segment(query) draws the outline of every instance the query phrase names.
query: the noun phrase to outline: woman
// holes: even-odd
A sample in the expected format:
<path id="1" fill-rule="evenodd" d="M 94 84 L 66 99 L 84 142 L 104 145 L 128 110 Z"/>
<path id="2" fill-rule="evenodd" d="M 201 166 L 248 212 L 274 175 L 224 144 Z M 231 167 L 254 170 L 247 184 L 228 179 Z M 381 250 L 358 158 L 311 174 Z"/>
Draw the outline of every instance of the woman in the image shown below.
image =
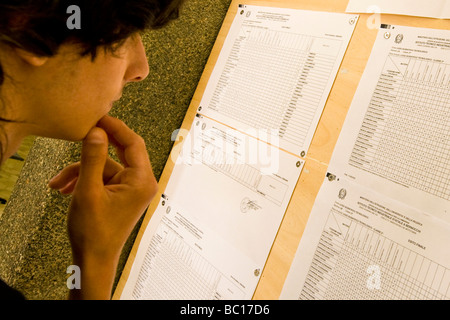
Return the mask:
<path id="1" fill-rule="evenodd" d="M 157 191 L 157 186 L 143 140 L 121 121 L 107 115 L 114 101 L 119 99 L 123 88 L 127 83 L 139 81 L 145 78 L 149 71 L 144 48 L 138 32 L 148 28 L 160 28 L 177 15 L 180 0 L 88 0 L 84 1 L 40 0 L 4 0 L 0 4 L 0 158 L 2 162 L 14 154 L 24 137 L 32 135 L 75 141 L 82 140 L 81 161 L 65 168 L 49 182 L 49 186 L 65 194 L 73 194 L 68 216 L 68 230 L 72 248 L 73 264 L 79 266 L 81 273 L 81 289 L 72 289 L 68 297 L 76 299 L 109 299 L 121 249 L 137 221 Z M 68 19 L 73 19 L 67 8 L 75 4 L 79 9 L 79 28 L 69 28 Z M 114 145 L 121 164 L 108 158 L 108 142 Z M 14 290 L 1 283 L 0 291 L 13 294 Z"/>

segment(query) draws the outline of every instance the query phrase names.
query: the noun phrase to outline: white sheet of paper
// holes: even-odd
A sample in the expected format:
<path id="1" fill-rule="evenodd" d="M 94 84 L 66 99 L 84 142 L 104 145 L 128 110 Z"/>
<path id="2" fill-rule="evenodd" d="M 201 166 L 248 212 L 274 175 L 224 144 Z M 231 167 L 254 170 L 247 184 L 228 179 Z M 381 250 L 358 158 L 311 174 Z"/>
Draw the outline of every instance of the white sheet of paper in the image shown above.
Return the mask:
<path id="1" fill-rule="evenodd" d="M 217 235 L 206 225 L 169 200 L 161 198 L 160 204 L 154 214 L 152 222 L 146 230 L 141 243 L 127 283 L 122 294 L 121 299 L 169 300 L 186 299 L 198 300 L 223 299 L 231 300 L 243 299 L 249 296 L 256 285 L 259 278 L 257 269 L 254 263 Z M 239 261 L 239 264 L 228 263 L 230 261 Z"/>
<path id="2" fill-rule="evenodd" d="M 328 171 L 339 177 L 344 177 L 423 211 L 428 212 L 450 222 L 450 53 L 450 31 L 397 26 L 391 26 L 390 29 L 380 29 L 370 57 L 349 110 L 333 154 Z"/>
<path id="3" fill-rule="evenodd" d="M 233 294 L 217 293 L 217 288 L 210 282 L 209 296 L 201 295 L 203 299 L 217 298 L 230 299 L 251 299 L 272 245 L 304 163 L 300 158 L 279 149 L 274 144 L 270 145 L 198 114 L 188 135 L 184 137 L 182 149 L 165 190 L 165 201 L 177 208 L 177 213 L 190 222 L 185 225 L 196 227 L 176 229 L 173 234 L 182 249 L 178 250 L 173 257 L 176 261 L 183 261 L 188 247 L 195 251 L 195 256 L 208 262 L 209 267 L 214 273 L 226 275 L 222 278 L 228 289 L 232 282 L 240 291 L 232 290 Z M 162 249 L 157 252 L 149 247 L 156 241 L 161 242 L 162 232 L 166 232 L 171 224 L 178 224 L 170 216 L 155 214 L 152 218 L 142 240 L 130 275 L 121 299 L 134 299 L 162 297 L 155 292 L 162 290 L 157 285 L 152 283 L 156 278 L 144 281 L 150 271 L 153 261 L 159 261 L 169 254 Z M 165 287 L 167 297 L 175 297 L 196 300 L 199 282 L 198 277 L 182 280 L 174 277 L 169 280 L 194 289 L 173 292 Z M 201 235 L 200 239 L 190 238 L 181 233 L 186 229 L 196 229 Z"/>
<path id="4" fill-rule="evenodd" d="M 450 19 L 450 0 L 435 0 L 431 1 L 415 0 L 394 0 L 396 1 L 388 0 L 349 0 L 347 7 L 346 12 L 351 13 L 379 13 L 394 14 L 415 16 L 424 17 Z"/>
<path id="5" fill-rule="evenodd" d="M 280 299 L 374 299 L 378 300 L 413 299 L 450 299 L 450 250 L 448 244 L 450 240 L 450 225 L 428 213 L 422 212 L 370 190 L 343 179 L 339 181 L 324 181 L 317 198 L 281 294 Z"/>
<path id="6" fill-rule="evenodd" d="M 204 117 L 200 116 L 196 119 L 189 138 L 185 142 L 165 192 L 171 199 L 190 212 L 241 251 L 253 261 L 263 268 L 278 228 L 298 179 L 304 163 L 300 158 L 282 151 L 277 148 Z"/>
<path id="7" fill-rule="evenodd" d="M 280 137 L 280 147 L 292 153 L 304 156 L 307 152 L 338 70 L 357 21 L 357 15 L 309 11 L 241 5 L 230 29 L 208 83 L 200 104 L 199 113 L 243 131 L 250 129 L 265 129 Z"/>

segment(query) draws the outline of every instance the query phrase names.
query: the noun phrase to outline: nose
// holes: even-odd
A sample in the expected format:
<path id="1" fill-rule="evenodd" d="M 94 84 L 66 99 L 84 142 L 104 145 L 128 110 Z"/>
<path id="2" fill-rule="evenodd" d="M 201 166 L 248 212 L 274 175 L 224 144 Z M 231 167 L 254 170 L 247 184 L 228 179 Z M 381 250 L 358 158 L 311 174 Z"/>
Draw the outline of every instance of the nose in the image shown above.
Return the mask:
<path id="1" fill-rule="evenodd" d="M 125 82 L 136 82 L 140 81 L 144 79 L 148 76 L 149 72 L 149 68 L 145 50 L 142 40 L 141 35 L 137 35 L 131 39 L 132 43 L 129 49 L 129 64 L 124 77 Z"/>

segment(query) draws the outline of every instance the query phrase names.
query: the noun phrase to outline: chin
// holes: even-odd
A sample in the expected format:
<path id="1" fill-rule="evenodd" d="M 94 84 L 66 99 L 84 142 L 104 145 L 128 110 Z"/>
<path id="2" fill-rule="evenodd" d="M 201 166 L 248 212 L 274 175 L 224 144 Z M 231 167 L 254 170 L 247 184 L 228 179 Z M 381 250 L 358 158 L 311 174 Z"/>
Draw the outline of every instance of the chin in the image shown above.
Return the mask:
<path id="1" fill-rule="evenodd" d="M 89 131 L 94 127 L 95 127 L 99 120 L 106 115 L 108 110 L 103 110 L 95 114 L 85 115 L 82 117 L 77 115 L 69 121 L 61 122 L 57 124 L 53 123 L 53 127 L 47 126 L 45 131 L 37 135 L 53 138 L 76 142 L 84 140 Z"/>
<path id="2" fill-rule="evenodd" d="M 85 140 L 84 139 L 89 131 L 90 130 L 86 130 L 88 131 L 76 133 L 72 133 L 69 135 L 64 135 L 57 138 L 63 140 L 64 140 L 72 142 L 79 142 L 83 140 Z"/>
<path id="3" fill-rule="evenodd" d="M 72 128 L 72 130 L 68 131 L 67 131 L 60 137 L 58 138 L 65 140 L 74 142 L 78 142 L 84 140 L 89 131 L 96 125 L 97 121 L 92 121 L 89 125 L 89 123 L 81 125 L 76 128 Z"/>

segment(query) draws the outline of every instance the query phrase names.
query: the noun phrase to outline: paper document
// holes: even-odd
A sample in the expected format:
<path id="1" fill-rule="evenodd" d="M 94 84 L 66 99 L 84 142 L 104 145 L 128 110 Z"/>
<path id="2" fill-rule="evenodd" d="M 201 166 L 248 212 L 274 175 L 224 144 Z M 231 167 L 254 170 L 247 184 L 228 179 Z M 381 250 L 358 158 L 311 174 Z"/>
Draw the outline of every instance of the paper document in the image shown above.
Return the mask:
<path id="1" fill-rule="evenodd" d="M 450 250 L 447 244 L 450 239 L 450 116 L 450 57 L 448 53 L 450 42 L 450 31 L 384 25 L 380 30 L 345 121 L 328 168 L 327 176 L 318 195 L 284 286 L 280 299 L 450 299 Z"/>
<path id="2" fill-rule="evenodd" d="M 183 209 L 174 205 L 172 201 L 162 198 L 153 218 L 159 220 L 159 224 L 151 224 L 146 230 L 133 266 L 133 270 L 121 297 L 127 299 L 153 299 L 158 300 L 165 299 L 244 299 L 256 284 L 259 278 L 258 266 L 221 238 L 215 235 L 214 231 L 210 229 Z M 238 265 L 229 261 L 239 261 Z"/>
<path id="3" fill-rule="evenodd" d="M 122 299 L 143 299 L 159 297 L 179 299 L 251 299 L 273 242 L 304 163 L 300 158 L 198 114 L 189 133 L 184 139 L 183 146 L 162 199 L 162 203 L 152 218 L 140 244 L 132 270 L 122 295 Z M 180 278 L 159 275 L 165 268 L 158 269 L 159 263 L 179 264 L 181 269 L 186 268 L 185 272 L 180 270 Z M 186 272 L 194 267 L 189 264 L 194 262 L 194 256 L 204 262 L 193 278 L 184 278 Z M 217 292 L 218 278 L 223 286 L 235 285 L 239 290 L 230 290 L 234 294 Z M 198 293 L 202 284 L 200 278 L 209 283 L 208 295 Z M 176 208 L 176 216 L 167 214 L 167 207 Z M 177 284 L 192 288 L 185 291 L 179 291 Z M 170 237 L 171 241 L 167 249 L 163 243 Z M 215 280 L 207 280 L 211 271 Z M 170 255 L 172 260 L 166 262 L 166 255 Z M 170 288 L 166 281 L 176 283 Z M 203 264 L 208 266 L 204 271 Z"/>
<path id="4" fill-rule="evenodd" d="M 331 182 L 327 179 L 323 183 L 307 225 L 281 294 L 280 299 L 374 299 L 379 300 L 390 299 L 450 299 L 450 251 L 448 245 L 450 238 L 450 226 L 445 222 L 427 213 L 422 212 L 360 186 L 344 180 Z"/>
<path id="5" fill-rule="evenodd" d="M 394 0 L 396 1 L 388 0 L 349 0 L 346 12 L 351 13 L 379 13 L 394 14 L 416 16 L 423 17 L 449 19 L 450 17 L 450 0 L 435 0 L 431 1 L 415 0 Z"/>
<path id="6" fill-rule="evenodd" d="M 201 116 L 195 120 L 190 136 L 186 139 L 181 153 L 165 191 L 169 198 L 193 214 L 196 218 L 205 223 L 219 235 L 246 255 L 262 269 L 303 166 L 304 161 L 273 146 Z"/>
<path id="7" fill-rule="evenodd" d="M 144 233 L 120 299 L 251 299 L 253 295 L 304 164 L 304 159 L 338 69 L 357 20 L 355 15 L 323 13 L 240 5 L 189 132 L 180 131 L 178 137 L 183 139 L 173 152 L 175 165 L 161 200 Z"/>
<path id="8" fill-rule="evenodd" d="M 412 206 L 435 215 L 450 222 L 450 53 L 450 31 L 396 26 L 385 26 L 379 32 L 364 73 L 354 97 L 334 151 L 328 171 L 338 176 L 345 177 Z"/>
<path id="9" fill-rule="evenodd" d="M 280 137 L 280 147 L 292 153 L 304 156 L 307 152 L 338 70 L 359 16 L 354 15 L 250 6 L 242 5 L 231 27 L 215 66 L 200 104 L 199 112 L 218 121 L 228 124 L 240 130 L 251 128 L 261 128 L 270 130 Z"/>

